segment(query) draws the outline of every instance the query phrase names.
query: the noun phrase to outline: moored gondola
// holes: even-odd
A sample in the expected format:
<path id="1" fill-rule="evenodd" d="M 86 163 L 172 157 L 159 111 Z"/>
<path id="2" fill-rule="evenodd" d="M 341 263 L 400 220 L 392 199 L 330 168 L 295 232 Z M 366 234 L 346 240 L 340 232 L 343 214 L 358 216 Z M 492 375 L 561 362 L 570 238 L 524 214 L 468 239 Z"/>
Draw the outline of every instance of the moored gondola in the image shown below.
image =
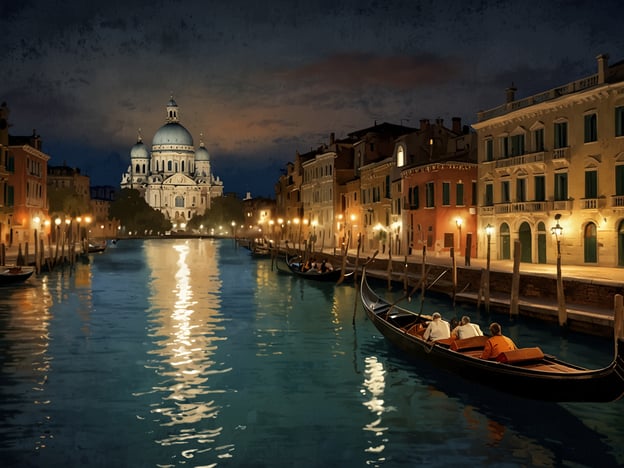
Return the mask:
<path id="1" fill-rule="evenodd" d="M 544 353 L 537 347 L 520 349 L 504 353 L 496 360 L 484 360 L 479 357 L 488 337 L 475 337 L 462 340 L 444 340 L 429 342 L 413 330 L 430 320 L 430 316 L 413 312 L 390 303 L 375 293 L 369 285 L 364 269 L 361 281 L 360 296 L 368 317 L 385 338 L 402 350 L 411 358 L 427 362 L 436 367 L 501 391 L 530 399 L 558 402 L 608 402 L 618 400 L 624 393 L 624 334 L 621 317 L 615 319 L 615 357 L 608 367 L 591 370 L 565 362 Z"/>
<path id="2" fill-rule="evenodd" d="M 324 269 L 320 266 L 322 262 L 319 262 L 319 266 L 307 268 L 304 261 L 298 256 L 294 256 L 292 257 L 286 256 L 285 261 L 288 270 L 280 267 L 279 261 L 276 265 L 278 270 L 293 274 L 294 275 L 303 278 L 315 281 L 336 282 L 341 278 L 342 271 L 341 268 L 335 268 L 328 266 Z M 350 276 L 353 272 L 348 272 L 343 276 Z"/>
<path id="3" fill-rule="evenodd" d="M 24 282 L 33 275 L 34 269 L 33 267 L 25 266 L 0 266 L 0 285 L 15 284 Z"/>

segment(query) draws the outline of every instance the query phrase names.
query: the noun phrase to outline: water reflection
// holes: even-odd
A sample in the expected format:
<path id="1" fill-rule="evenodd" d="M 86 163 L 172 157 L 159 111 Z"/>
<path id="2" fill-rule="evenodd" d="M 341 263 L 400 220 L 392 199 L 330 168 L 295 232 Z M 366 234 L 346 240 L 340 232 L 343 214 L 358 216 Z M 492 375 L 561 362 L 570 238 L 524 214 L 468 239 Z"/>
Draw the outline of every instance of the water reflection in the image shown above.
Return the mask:
<path id="1" fill-rule="evenodd" d="M 147 259 L 153 271 L 150 302 L 153 306 L 150 312 L 151 324 L 149 333 L 155 347 L 148 352 L 154 357 L 147 363 L 162 379 L 148 392 L 136 395 L 156 394 L 159 398 L 151 404 L 150 411 L 159 425 L 165 427 L 178 427 L 177 431 L 168 430 L 165 437 L 158 438 L 156 442 L 164 446 L 183 444 L 181 455 L 187 459 L 205 451 L 214 450 L 214 443 L 223 430 L 218 419 L 221 408 L 216 396 L 226 391 L 211 383 L 211 377 L 232 370 L 215 361 L 214 356 L 219 342 L 227 339 L 217 333 L 222 330 L 218 292 L 221 286 L 218 278 L 217 251 L 214 243 L 201 241 L 201 255 L 196 255 L 198 246 L 194 245 L 193 256 L 190 255 L 189 241 L 177 243 L 167 250 L 156 244 L 146 244 Z M 221 450 L 227 452 L 231 447 L 222 445 Z"/>
<path id="2" fill-rule="evenodd" d="M 373 414 L 375 419 L 371 422 L 363 427 L 364 431 L 371 433 L 375 438 L 370 441 L 370 446 L 366 448 L 366 452 L 371 453 L 380 454 L 384 451 L 387 440 L 383 434 L 389 429 L 382 424 L 382 415 L 390 409 L 385 409 L 383 397 L 385 386 L 385 371 L 382 363 L 374 356 L 370 356 L 365 359 L 365 374 L 364 387 L 360 392 L 365 396 L 371 398 L 363 403 Z M 380 456 L 375 460 L 370 460 L 367 464 L 377 466 L 378 462 L 383 462 L 384 458 Z"/>

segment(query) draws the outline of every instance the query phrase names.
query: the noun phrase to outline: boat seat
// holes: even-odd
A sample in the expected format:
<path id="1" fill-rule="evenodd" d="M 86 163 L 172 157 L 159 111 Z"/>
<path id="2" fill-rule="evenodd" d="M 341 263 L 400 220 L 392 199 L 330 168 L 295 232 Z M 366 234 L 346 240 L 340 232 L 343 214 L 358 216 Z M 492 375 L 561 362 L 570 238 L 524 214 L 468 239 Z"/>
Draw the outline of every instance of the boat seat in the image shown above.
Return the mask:
<path id="1" fill-rule="evenodd" d="M 482 349 L 485 345 L 489 338 L 488 336 L 475 336 L 473 337 L 455 340 L 453 342 L 451 345 L 451 349 L 455 351 L 466 351 L 476 349 Z"/>
<path id="2" fill-rule="evenodd" d="M 450 347 L 455 340 L 452 338 L 443 338 L 441 339 L 435 340 L 435 343 L 444 347 Z"/>
<path id="3" fill-rule="evenodd" d="M 511 351 L 507 351 L 500 354 L 496 359 L 499 362 L 510 364 L 524 363 L 524 362 L 543 359 L 544 355 L 542 351 L 539 347 L 533 347 L 529 348 L 522 348 Z"/>

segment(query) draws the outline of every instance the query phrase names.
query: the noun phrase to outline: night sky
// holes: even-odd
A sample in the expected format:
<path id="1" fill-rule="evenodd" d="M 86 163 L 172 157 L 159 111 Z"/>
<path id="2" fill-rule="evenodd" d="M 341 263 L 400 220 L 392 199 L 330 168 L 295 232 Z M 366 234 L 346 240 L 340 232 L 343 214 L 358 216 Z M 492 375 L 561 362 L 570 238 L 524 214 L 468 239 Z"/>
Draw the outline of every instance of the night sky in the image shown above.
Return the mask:
<path id="1" fill-rule="evenodd" d="M 178 103 L 181 122 L 192 134 L 197 148 L 201 134 L 212 159 L 214 173 L 223 180 L 225 192 L 274 197 L 274 185 L 287 161 L 328 141 L 331 131 L 338 137 L 383 121 L 417 127 L 421 118 L 442 118 L 449 127 L 453 116 L 461 117 L 463 125 L 476 122 L 476 112 L 503 104 L 506 88 L 515 83 L 518 99 L 597 72 L 595 56 L 608 53 L 611 64 L 624 59 L 624 5 L 621 0 L 585 1 L 356 1 L 159 1 L 111 0 L 107 2 L 24 0 L 0 3 L 1 84 L 0 97 L 10 108 L 11 135 L 29 135 L 34 129 L 43 139 L 43 150 L 51 156 L 50 165 L 69 164 L 90 176 L 92 185 L 119 185 L 139 130 L 149 147 L 154 134 L 165 122 L 165 107 L 172 94 Z"/>

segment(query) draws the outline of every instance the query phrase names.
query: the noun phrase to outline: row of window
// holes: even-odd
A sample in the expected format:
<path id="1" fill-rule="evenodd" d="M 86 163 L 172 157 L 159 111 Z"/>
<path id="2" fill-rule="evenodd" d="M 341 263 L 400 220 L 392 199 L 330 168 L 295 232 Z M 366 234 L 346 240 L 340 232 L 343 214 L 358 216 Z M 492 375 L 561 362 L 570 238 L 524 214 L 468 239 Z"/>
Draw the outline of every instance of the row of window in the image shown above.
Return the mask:
<path id="1" fill-rule="evenodd" d="M 167 171 L 169 172 L 185 172 L 185 160 L 181 161 L 179 166 L 177 161 L 175 162 L 168 160 L 167 163 Z M 145 164 L 136 164 L 134 174 L 146 174 L 147 168 Z M 163 161 L 155 160 L 155 172 L 165 171 L 165 162 Z M 193 167 L 191 163 L 189 163 L 189 170 L 192 171 Z M 180 166 L 180 171 L 178 169 Z"/>
<path id="2" fill-rule="evenodd" d="M 506 158 L 518 156 L 526 154 L 525 143 L 525 132 L 512 135 L 506 135 L 499 137 L 499 158 Z M 553 130 L 553 149 L 565 148 L 569 146 L 568 139 L 568 121 L 559 121 L 554 123 Z M 594 142 L 598 140 L 598 118 L 596 113 L 589 113 L 584 116 L 584 143 Z M 545 144 L 544 127 L 533 128 L 530 133 L 531 139 L 531 152 L 540 152 L 545 151 Z M 624 136 L 624 106 L 615 107 L 615 136 L 618 137 Z M 485 161 L 493 161 L 495 157 L 494 146 L 494 140 L 488 137 L 485 141 Z"/>
<path id="3" fill-rule="evenodd" d="M 425 208 L 431 208 L 435 207 L 435 194 L 436 182 L 432 181 L 424 184 Z M 420 189 L 418 185 L 408 188 L 408 201 L 410 209 L 420 209 Z M 442 196 L 442 206 L 451 206 L 452 183 L 447 181 L 441 182 Z M 455 206 L 465 206 L 465 194 L 464 183 L 460 181 L 456 183 L 454 192 L 455 198 Z M 472 181 L 471 200 L 471 205 L 476 205 L 476 196 L 477 192 L 476 187 L 476 181 Z"/>
<path id="4" fill-rule="evenodd" d="M 321 166 L 318 165 L 304 170 L 304 183 L 306 183 L 320 178 L 326 176 L 333 176 L 333 165 L 330 163 Z"/>
<path id="5" fill-rule="evenodd" d="M 568 199 L 568 172 L 554 173 L 553 181 L 554 197 L 554 201 L 563 201 Z M 584 185 L 584 198 L 589 199 L 593 199 L 598 198 L 598 170 L 591 169 L 585 172 Z M 533 201 L 546 201 L 546 180 L 544 175 L 540 174 L 533 177 Z M 516 179 L 515 201 L 520 202 L 528 201 L 527 190 L 527 177 Z M 624 195 L 624 165 L 618 165 L 615 170 L 616 196 Z M 509 203 L 512 201 L 511 192 L 511 180 L 504 180 L 500 182 L 500 203 Z M 494 203 L 493 184 L 489 182 L 485 184 L 484 199 L 483 201 L 485 206 L 492 206 Z"/>

